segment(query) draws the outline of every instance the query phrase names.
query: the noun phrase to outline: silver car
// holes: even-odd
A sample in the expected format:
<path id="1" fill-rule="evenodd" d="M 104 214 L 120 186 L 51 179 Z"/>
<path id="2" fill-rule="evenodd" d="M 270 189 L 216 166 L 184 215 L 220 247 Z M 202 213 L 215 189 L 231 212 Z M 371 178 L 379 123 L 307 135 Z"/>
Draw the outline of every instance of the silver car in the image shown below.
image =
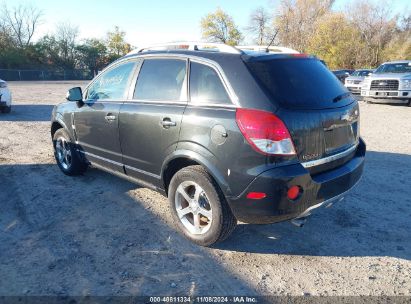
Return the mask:
<path id="1" fill-rule="evenodd" d="M 361 92 L 362 83 L 365 77 L 370 75 L 370 74 L 374 72 L 374 70 L 368 69 L 360 69 L 353 72 L 350 76 L 345 79 L 345 86 L 354 94 L 358 94 L 358 96 Z"/>
<path id="2" fill-rule="evenodd" d="M 11 110 L 11 104 L 12 100 L 11 93 L 9 89 L 6 81 L 0 79 L 0 111 L 3 113 L 9 113 Z"/>
<path id="3" fill-rule="evenodd" d="M 398 61 L 386 62 L 376 69 L 374 73 L 364 79 L 361 91 L 361 95 L 366 102 L 373 103 L 390 103 L 407 104 L 411 107 L 411 60 L 402 60 Z"/>

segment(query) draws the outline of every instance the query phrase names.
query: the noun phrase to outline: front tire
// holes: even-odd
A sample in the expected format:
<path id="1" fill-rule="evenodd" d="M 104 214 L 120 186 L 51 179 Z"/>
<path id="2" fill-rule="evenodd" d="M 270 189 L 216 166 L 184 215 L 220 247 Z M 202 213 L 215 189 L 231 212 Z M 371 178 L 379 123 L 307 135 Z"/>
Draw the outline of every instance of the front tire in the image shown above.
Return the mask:
<path id="1" fill-rule="evenodd" d="M 177 227 L 185 237 L 197 244 L 203 246 L 209 246 L 226 239 L 232 233 L 236 226 L 237 222 L 221 190 L 215 181 L 202 166 L 190 166 L 182 169 L 175 174 L 171 180 L 168 193 L 170 206 L 173 219 Z"/>
<path id="2" fill-rule="evenodd" d="M 58 129 L 55 133 L 53 137 L 54 155 L 57 163 L 62 172 L 67 175 L 72 176 L 79 175 L 83 173 L 87 169 L 87 165 L 80 157 L 74 143 L 71 141 L 70 137 L 67 132 L 63 129 Z"/>

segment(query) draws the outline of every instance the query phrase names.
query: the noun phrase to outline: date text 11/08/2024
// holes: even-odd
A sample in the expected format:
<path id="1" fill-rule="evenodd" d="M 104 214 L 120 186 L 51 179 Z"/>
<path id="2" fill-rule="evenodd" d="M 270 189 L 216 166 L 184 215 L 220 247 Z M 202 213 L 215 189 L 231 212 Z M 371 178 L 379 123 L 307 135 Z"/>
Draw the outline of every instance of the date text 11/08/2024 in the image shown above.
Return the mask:
<path id="1" fill-rule="evenodd" d="M 157 297 L 150 297 L 149 300 L 150 303 L 257 303 L 259 302 L 256 297 L 240 296 L 234 296 L 230 297 L 224 296 L 198 296 L 194 297 L 186 296 L 166 296 L 162 297 L 161 296 Z"/>

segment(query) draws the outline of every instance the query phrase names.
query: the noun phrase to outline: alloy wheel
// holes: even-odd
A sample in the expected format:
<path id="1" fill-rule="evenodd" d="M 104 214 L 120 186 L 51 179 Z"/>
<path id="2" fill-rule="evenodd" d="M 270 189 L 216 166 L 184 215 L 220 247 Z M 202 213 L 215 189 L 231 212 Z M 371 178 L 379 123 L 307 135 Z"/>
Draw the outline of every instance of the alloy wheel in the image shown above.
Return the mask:
<path id="1" fill-rule="evenodd" d="M 198 235 L 206 233 L 210 228 L 212 221 L 212 212 L 211 205 L 204 190 L 196 183 L 192 181 L 183 181 L 177 188 L 175 198 L 175 206 L 178 217 L 186 229 L 192 234 Z"/>
<path id="2" fill-rule="evenodd" d="M 72 163 L 72 156 L 69 143 L 68 143 L 66 139 L 62 137 L 59 137 L 56 141 L 56 145 L 55 147 L 57 158 L 62 167 L 66 170 L 69 169 Z"/>

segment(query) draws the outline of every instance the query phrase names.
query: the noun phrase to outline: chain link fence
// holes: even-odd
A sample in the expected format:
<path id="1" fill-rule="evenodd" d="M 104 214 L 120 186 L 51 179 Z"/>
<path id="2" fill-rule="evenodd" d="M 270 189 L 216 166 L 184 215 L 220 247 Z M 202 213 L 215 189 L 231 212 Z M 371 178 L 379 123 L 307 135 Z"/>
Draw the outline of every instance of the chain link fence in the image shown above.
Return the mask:
<path id="1" fill-rule="evenodd" d="M 47 80 L 91 80 L 94 74 L 87 70 L 28 70 L 6 69 L 0 69 L 0 79 L 8 81 L 24 81 Z"/>

